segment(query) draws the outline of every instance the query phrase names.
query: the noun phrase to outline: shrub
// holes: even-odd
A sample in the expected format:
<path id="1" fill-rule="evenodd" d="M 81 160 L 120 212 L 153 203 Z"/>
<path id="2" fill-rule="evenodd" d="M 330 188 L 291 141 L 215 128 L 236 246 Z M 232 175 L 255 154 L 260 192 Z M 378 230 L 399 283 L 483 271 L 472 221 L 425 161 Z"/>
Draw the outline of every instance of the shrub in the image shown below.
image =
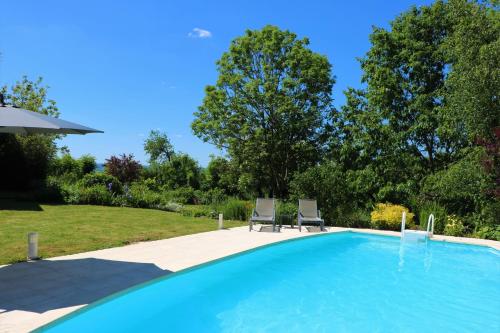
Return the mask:
<path id="1" fill-rule="evenodd" d="M 479 227 L 477 231 L 471 236 L 473 236 L 477 238 L 490 239 L 498 241 L 500 241 L 500 225 L 488 225 L 480 227 Z"/>
<path id="2" fill-rule="evenodd" d="M 127 201 L 127 205 L 132 207 L 141 208 L 158 208 L 162 202 L 162 198 L 160 194 L 156 192 L 150 190 L 146 185 L 139 183 L 133 183 L 125 194 Z"/>
<path id="3" fill-rule="evenodd" d="M 201 179 L 201 169 L 196 160 L 186 154 L 173 154 L 169 160 L 162 163 L 152 163 L 149 167 L 144 170 L 143 175 L 148 178 L 155 178 L 163 187 L 170 189 L 175 189 L 183 187 L 191 187 L 197 189 L 200 187 Z"/>
<path id="4" fill-rule="evenodd" d="M 192 205 L 190 206 L 183 206 L 181 210 L 182 215 L 192 217 L 204 217 L 202 216 L 215 218 L 217 214 L 216 212 L 210 209 L 210 207 L 201 205 Z"/>
<path id="5" fill-rule="evenodd" d="M 44 185 L 38 188 L 34 193 L 36 199 L 42 202 L 49 202 L 53 203 L 64 202 L 64 198 L 62 192 L 61 185 L 59 181 L 56 177 L 49 176 L 46 181 Z"/>
<path id="6" fill-rule="evenodd" d="M 195 196 L 199 199 L 200 203 L 206 205 L 216 205 L 224 202 L 227 200 L 227 196 L 222 189 L 217 188 L 213 188 L 206 191 L 199 191 L 199 190 L 195 192 Z"/>
<path id="7" fill-rule="evenodd" d="M 450 236 L 458 236 L 456 237 L 463 236 L 465 233 L 465 228 L 463 222 L 458 216 L 454 215 L 449 215 L 447 218 L 446 224 L 444 230 L 444 234 Z"/>
<path id="8" fill-rule="evenodd" d="M 220 205 L 218 205 L 214 211 L 222 213 L 225 219 L 232 220 L 240 220 L 245 221 L 249 219 L 251 212 L 252 206 L 249 202 L 232 198 Z"/>
<path id="9" fill-rule="evenodd" d="M 164 193 L 165 198 L 166 198 L 170 201 L 176 202 L 184 205 L 187 204 L 195 204 L 199 203 L 199 199 L 196 196 L 196 194 L 194 189 L 190 187 L 182 187 L 175 190 L 168 191 Z"/>
<path id="10" fill-rule="evenodd" d="M 299 205 L 294 202 L 278 201 L 276 209 L 276 222 L 281 224 L 290 225 L 292 222 L 292 220 L 296 220 L 298 212 L 298 206 Z"/>
<path id="11" fill-rule="evenodd" d="M 405 205 L 409 205 L 411 203 L 412 199 L 414 193 L 417 193 L 417 184 L 413 181 L 408 181 L 404 183 L 394 184 L 389 182 L 379 189 L 378 193 L 375 196 L 375 200 L 378 202 L 390 202 L 397 203 Z"/>
<path id="12" fill-rule="evenodd" d="M 316 198 L 326 224 L 330 224 L 339 217 L 339 210 L 346 206 L 356 206 L 349 190 L 346 180 L 346 175 L 336 163 L 327 163 L 310 168 L 304 172 L 295 175 L 290 185 L 291 191 L 291 198 L 298 201 L 301 198 Z"/>
<path id="13" fill-rule="evenodd" d="M 78 159 L 74 159 L 71 155 L 65 154 L 59 158 L 55 158 L 51 161 L 49 171 L 50 175 L 56 176 L 63 182 L 69 183 L 76 182 L 83 176 L 94 171 L 96 167 L 96 163 L 94 157 L 90 155 L 84 155 Z"/>
<path id="14" fill-rule="evenodd" d="M 447 169 L 438 172 L 427 177 L 424 181 L 422 191 L 422 195 L 426 201 L 435 201 L 446 207 L 447 211 L 455 214 L 464 215 L 472 212 L 477 211 L 491 200 L 491 195 L 487 195 L 494 185 L 491 177 L 487 175 L 481 163 L 484 156 L 484 150 L 478 148 L 469 152 L 464 158 L 453 164 Z"/>
<path id="15" fill-rule="evenodd" d="M 121 182 L 115 177 L 111 175 L 105 173 L 99 172 L 95 172 L 84 175 L 79 184 L 84 187 L 90 187 L 96 185 L 102 185 L 106 187 L 110 192 L 119 194 L 123 191 Z"/>
<path id="16" fill-rule="evenodd" d="M 142 179 L 142 184 L 143 184 L 148 187 L 148 189 L 155 191 L 159 191 L 160 189 L 159 182 L 155 179 L 157 178 L 147 178 L 143 180 Z"/>
<path id="17" fill-rule="evenodd" d="M 446 209 L 442 206 L 434 202 L 425 203 L 419 208 L 418 213 L 420 228 L 426 231 L 427 227 L 428 219 L 430 214 L 433 214 L 435 219 L 434 222 L 434 234 L 443 234 L 446 222 L 447 213 Z"/>
<path id="18" fill-rule="evenodd" d="M 406 226 L 410 228 L 414 226 L 413 220 L 414 214 L 409 212 L 409 210 L 403 206 L 398 205 L 378 203 L 375 207 L 371 214 L 371 227 L 378 229 L 393 230 L 397 231 L 401 229 L 401 225 L 402 215 L 403 211 L 406 212 Z"/>
<path id="19" fill-rule="evenodd" d="M 109 205 L 111 205 L 112 201 L 112 196 L 109 190 L 103 185 L 94 185 L 89 187 L 82 187 L 78 188 L 78 203 L 81 204 Z"/>
<path id="20" fill-rule="evenodd" d="M 64 154 L 59 158 L 55 158 L 51 161 L 50 166 L 50 174 L 53 175 L 59 176 L 70 173 L 78 175 L 80 171 L 80 166 L 77 160 L 73 158 L 70 154 Z"/>
<path id="21" fill-rule="evenodd" d="M 81 156 L 78 160 L 78 162 L 80 167 L 80 171 L 82 175 L 85 175 L 95 171 L 96 167 L 96 162 L 94 157 L 90 155 L 87 155 L 89 154 Z"/>
<path id="22" fill-rule="evenodd" d="M 370 213 L 367 209 L 358 208 L 357 209 L 340 212 L 336 221 L 334 221 L 336 226 L 339 226 L 353 228 L 369 228 L 371 224 L 370 223 L 371 219 L 370 218 Z"/>
<path id="23" fill-rule="evenodd" d="M 112 156 L 108 159 L 106 159 L 105 168 L 107 173 L 114 176 L 119 179 L 123 183 L 130 183 L 138 179 L 140 175 L 141 170 L 141 166 L 139 162 L 134 159 L 132 154 L 127 155 L 123 154 L 118 157 L 116 156 Z"/>

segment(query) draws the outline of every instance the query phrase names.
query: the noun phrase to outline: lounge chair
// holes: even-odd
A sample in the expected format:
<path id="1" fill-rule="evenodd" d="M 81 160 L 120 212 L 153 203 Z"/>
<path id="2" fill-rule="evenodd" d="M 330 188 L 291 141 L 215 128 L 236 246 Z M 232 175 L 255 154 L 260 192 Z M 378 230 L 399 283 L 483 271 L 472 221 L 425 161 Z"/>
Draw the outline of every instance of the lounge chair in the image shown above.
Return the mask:
<path id="1" fill-rule="evenodd" d="M 256 206 L 253 210 L 252 215 L 249 221 L 249 231 L 252 231 L 254 223 L 258 222 L 261 223 L 272 223 L 273 227 L 273 233 L 276 229 L 275 208 L 275 203 L 274 199 L 257 198 L 256 202 Z"/>
<path id="2" fill-rule="evenodd" d="M 299 231 L 301 231 L 302 224 L 318 224 L 322 232 L 324 229 L 324 221 L 321 217 L 321 214 L 319 210 L 317 210 L 317 200 L 301 199 L 299 201 L 298 221 Z"/>

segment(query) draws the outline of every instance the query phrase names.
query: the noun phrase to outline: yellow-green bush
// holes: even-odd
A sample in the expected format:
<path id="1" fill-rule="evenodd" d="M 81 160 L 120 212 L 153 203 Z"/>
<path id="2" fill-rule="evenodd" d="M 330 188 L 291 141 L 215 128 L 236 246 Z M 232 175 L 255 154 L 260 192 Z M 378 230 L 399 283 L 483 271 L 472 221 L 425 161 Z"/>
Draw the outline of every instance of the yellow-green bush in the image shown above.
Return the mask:
<path id="1" fill-rule="evenodd" d="M 401 227 L 402 214 L 404 210 L 406 213 L 406 227 L 410 228 L 414 227 L 414 214 L 409 212 L 408 208 L 398 205 L 378 203 L 373 210 L 370 215 L 371 219 L 370 223 L 372 228 L 398 231 Z"/>
<path id="2" fill-rule="evenodd" d="M 455 236 L 457 237 L 464 236 L 465 232 L 465 228 L 463 222 L 458 216 L 454 215 L 448 215 L 447 218 L 446 224 L 444 230 L 444 234 L 450 236 Z"/>

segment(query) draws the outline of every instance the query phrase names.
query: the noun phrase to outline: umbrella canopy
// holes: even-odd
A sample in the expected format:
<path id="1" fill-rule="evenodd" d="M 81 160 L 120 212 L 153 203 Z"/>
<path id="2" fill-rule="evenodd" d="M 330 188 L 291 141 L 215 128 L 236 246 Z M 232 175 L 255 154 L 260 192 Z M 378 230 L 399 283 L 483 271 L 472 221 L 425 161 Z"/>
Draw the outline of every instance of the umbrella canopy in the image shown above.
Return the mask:
<path id="1" fill-rule="evenodd" d="M 102 131 L 94 129 L 74 123 L 35 112 L 30 111 L 7 105 L 2 104 L 0 99 L 0 133 L 26 134 L 37 133 L 62 134 L 76 134 L 99 133 L 103 133 Z"/>

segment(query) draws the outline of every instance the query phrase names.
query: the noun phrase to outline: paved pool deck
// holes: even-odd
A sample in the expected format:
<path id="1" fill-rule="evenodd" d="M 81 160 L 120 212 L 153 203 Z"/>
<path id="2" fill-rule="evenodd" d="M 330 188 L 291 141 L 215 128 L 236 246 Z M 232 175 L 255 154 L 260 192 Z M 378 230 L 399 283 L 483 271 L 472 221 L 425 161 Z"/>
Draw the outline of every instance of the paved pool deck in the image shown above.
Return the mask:
<path id="1" fill-rule="evenodd" d="M 248 232 L 247 226 L 229 229 L 202 233 L 155 241 L 145 242 L 119 247 L 52 258 L 44 260 L 0 266 L 0 332 L 27 332 L 97 300 L 140 283 L 187 268 L 257 247 L 281 241 L 318 234 L 284 227 L 280 233 L 258 232 Z M 465 243 L 493 247 L 500 251 L 500 242 L 486 240 L 443 236 L 433 236 L 434 240 Z M 399 236 L 399 232 L 329 227 L 327 233 L 350 231 L 384 235 Z"/>

